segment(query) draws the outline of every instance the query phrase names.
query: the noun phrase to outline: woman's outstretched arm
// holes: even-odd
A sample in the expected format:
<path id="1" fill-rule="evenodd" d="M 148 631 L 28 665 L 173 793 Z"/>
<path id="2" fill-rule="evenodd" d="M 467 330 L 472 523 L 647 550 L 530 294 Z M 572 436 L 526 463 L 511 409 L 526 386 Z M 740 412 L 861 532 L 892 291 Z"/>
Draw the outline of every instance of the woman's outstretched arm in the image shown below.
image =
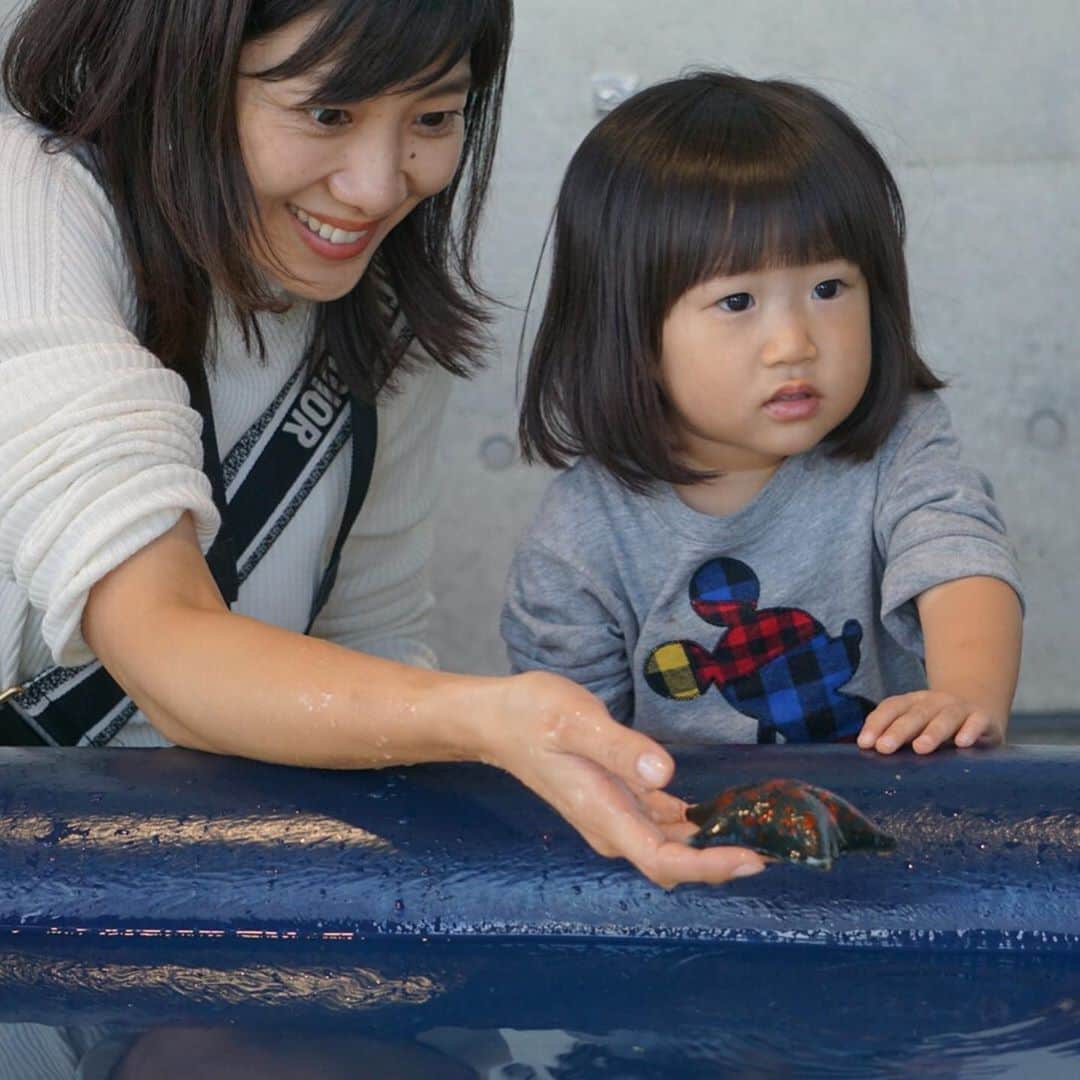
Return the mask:
<path id="1" fill-rule="evenodd" d="M 765 862 L 753 852 L 734 848 L 692 849 L 682 842 L 693 829 L 683 818 L 684 803 L 663 791 L 674 771 L 670 755 L 648 737 L 614 722 L 594 696 L 562 677 L 536 673 L 510 677 L 454 675 L 410 667 L 271 626 L 227 610 L 206 565 L 187 514 L 173 528 L 120 565 L 92 588 L 83 616 L 82 633 L 97 656 L 163 735 L 182 746 L 280 763 L 331 768 L 367 768 L 435 761 L 479 761 L 505 769 L 555 807 L 601 855 L 626 858 L 650 879 L 667 888 L 686 881 L 719 882 L 762 870 Z"/>

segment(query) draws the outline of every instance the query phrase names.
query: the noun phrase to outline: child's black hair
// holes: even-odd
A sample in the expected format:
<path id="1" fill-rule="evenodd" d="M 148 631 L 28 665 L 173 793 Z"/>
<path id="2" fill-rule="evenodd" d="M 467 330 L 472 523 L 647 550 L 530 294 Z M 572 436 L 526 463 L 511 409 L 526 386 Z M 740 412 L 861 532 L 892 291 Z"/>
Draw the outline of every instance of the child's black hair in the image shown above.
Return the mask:
<path id="1" fill-rule="evenodd" d="M 687 290 L 707 280 L 769 266 L 806 264 L 840 257 L 857 264 L 868 282 L 871 308 L 872 366 L 868 387 L 855 409 L 827 438 L 834 454 L 869 459 L 891 432 L 909 391 L 942 387 L 915 349 L 904 252 L 904 214 L 898 187 L 879 152 L 844 111 L 819 93 L 801 85 L 701 71 L 642 90 L 610 113 L 587 136 L 570 162 L 559 196 L 555 220 L 552 279 L 529 365 L 519 429 L 524 458 L 563 467 L 575 456 L 590 456 L 634 490 L 644 490 L 655 480 L 689 484 L 707 476 L 679 463 L 657 382 L 663 325 L 674 304 Z"/>

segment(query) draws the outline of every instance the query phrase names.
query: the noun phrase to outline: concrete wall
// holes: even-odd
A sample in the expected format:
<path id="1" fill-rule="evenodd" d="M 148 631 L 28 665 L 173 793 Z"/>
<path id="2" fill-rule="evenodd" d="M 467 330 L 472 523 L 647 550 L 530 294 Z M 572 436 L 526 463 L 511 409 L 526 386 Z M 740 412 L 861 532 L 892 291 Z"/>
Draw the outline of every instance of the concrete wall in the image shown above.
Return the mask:
<path id="1" fill-rule="evenodd" d="M 1074 569 L 1080 538 L 1076 458 L 1080 424 L 1080 88 L 1076 65 L 1080 5 L 1071 0 L 780 0 L 518 0 L 518 31 L 506 102 L 502 149 L 486 230 L 482 279 L 507 304 L 496 325 L 497 352 L 487 373 L 457 390 L 445 431 L 445 479 L 434 580 L 439 602 L 433 635 L 445 667 L 480 672 L 505 670 L 496 624 L 506 566 L 548 476 L 513 460 L 517 347 L 524 306 L 562 169 L 579 140 L 595 120 L 592 76 L 610 73 L 634 76 L 643 85 L 693 65 L 727 67 L 750 75 L 787 77 L 811 83 L 847 107 L 883 149 L 901 184 L 909 212 L 911 273 L 920 344 L 930 364 L 953 383 L 948 396 L 969 455 L 991 475 L 1021 556 L 1028 597 L 1025 656 L 1018 706 L 1030 710 L 1080 709 L 1080 623 L 1080 576 Z M 0 18 L 16 5 L 0 0 Z"/>
<path id="2" fill-rule="evenodd" d="M 910 217 L 909 257 L 919 341 L 927 361 L 953 384 L 947 395 L 969 455 L 991 475 L 1022 560 L 1028 601 L 1024 666 L 1017 707 L 1029 710 L 1080 709 L 1080 572 L 1080 482 L 1076 462 L 1080 425 L 1080 90 L 1074 51 L 1080 39 L 1080 6 L 1073 0 L 900 0 L 760 0 L 728 4 L 713 0 L 518 0 L 518 26 L 485 261 L 486 283 L 513 306 L 524 305 L 563 166 L 595 117 L 591 80 L 595 73 L 633 74 L 644 85 L 694 65 L 723 66 L 750 75 L 787 77 L 810 83 L 848 108 L 883 150 L 900 183 Z M 446 484 L 435 573 L 438 594 L 437 645 L 445 666 L 492 673 L 504 669 L 495 625 L 506 563 L 548 477 L 541 470 L 503 464 L 504 439 L 513 439 L 517 341 L 523 316 L 512 308 L 499 320 L 499 355 L 488 374 L 457 392 L 448 423 Z"/>

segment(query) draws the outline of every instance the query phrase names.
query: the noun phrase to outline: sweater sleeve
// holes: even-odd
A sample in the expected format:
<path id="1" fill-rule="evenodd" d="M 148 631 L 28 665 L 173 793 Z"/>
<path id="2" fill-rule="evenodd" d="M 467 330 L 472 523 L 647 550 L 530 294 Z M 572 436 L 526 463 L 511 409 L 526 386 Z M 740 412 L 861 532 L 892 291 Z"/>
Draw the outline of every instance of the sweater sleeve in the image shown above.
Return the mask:
<path id="1" fill-rule="evenodd" d="M 559 536 L 578 536 L 573 517 L 559 511 L 557 481 L 543 502 L 532 529 L 520 545 L 512 561 L 500 628 L 513 672 L 541 670 L 563 675 L 600 697 L 613 717 L 628 724 L 634 712 L 633 680 L 621 621 L 631 616 L 609 586 L 577 564 L 570 554 L 560 551 Z"/>
<path id="2" fill-rule="evenodd" d="M 377 454 L 368 494 L 342 551 L 337 580 L 329 598 L 312 627 L 312 634 L 356 650 L 421 667 L 435 668 L 437 659 L 425 639 L 434 602 L 429 583 L 429 569 L 433 548 L 432 520 L 438 487 L 437 449 L 452 376 L 423 358 L 423 369 L 405 377 L 398 390 L 379 405 Z"/>
<path id="3" fill-rule="evenodd" d="M 133 332 L 133 290 L 112 208 L 94 178 L 70 155 L 44 153 L 38 131 L 19 118 L 0 117 L 0 341 L 0 587 L 5 611 L 23 602 L 42 612 L 42 634 L 56 663 L 74 665 L 94 659 L 81 635 L 80 623 L 88 592 L 97 581 L 171 527 L 185 510 L 192 512 L 203 551 L 209 547 L 219 523 L 208 482 L 201 471 L 200 416 L 190 408 L 185 383 L 139 344 Z"/>
<path id="4" fill-rule="evenodd" d="M 952 580 L 975 576 L 996 577 L 1010 585 L 1023 600 L 1016 558 L 989 482 L 980 471 L 963 463 L 946 406 L 935 393 L 917 395 L 904 414 L 883 464 L 875 510 L 875 543 L 885 562 L 881 588 L 881 615 L 884 626 L 903 647 L 922 654 L 922 641 L 913 600 L 931 587 Z"/>

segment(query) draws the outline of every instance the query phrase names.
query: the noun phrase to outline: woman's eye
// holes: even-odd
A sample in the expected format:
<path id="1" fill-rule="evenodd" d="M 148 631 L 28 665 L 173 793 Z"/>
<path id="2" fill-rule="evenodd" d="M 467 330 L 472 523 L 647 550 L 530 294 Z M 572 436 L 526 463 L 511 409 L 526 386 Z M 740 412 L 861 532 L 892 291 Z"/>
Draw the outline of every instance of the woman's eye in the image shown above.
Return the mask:
<path id="1" fill-rule="evenodd" d="M 416 121 L 425 134 L 441 134 L 452 129 L 458 117 L 463 113 L 459 111 L 445 110 L 421 114 Z"/>
<path id="2" fill-rule="evenodd" d="M 729 295 L 718 301 L 716 305 L 725 310 L 731 312 L 740 312 L 748 310 L 753 304 L 753 298 L 751 294 L 743 292 Z"/>
<path id="3" fill-rule="evenodd" d="M 826 300 L 835 298 L 839 294 L 844 283 L 839 279 L 829 279 L 819 283 L 814 288 L 814 293 L 817 298 Z"/>
<path id="4" fill-rule="evenodd" d="M 350 116 L 345 110 L 337 108 L 321 107 L 312 107 L 307 110 L 308 114 L 318 126 L 326 128 L 333 128 L 345 126 L 350 122 Z"/>

